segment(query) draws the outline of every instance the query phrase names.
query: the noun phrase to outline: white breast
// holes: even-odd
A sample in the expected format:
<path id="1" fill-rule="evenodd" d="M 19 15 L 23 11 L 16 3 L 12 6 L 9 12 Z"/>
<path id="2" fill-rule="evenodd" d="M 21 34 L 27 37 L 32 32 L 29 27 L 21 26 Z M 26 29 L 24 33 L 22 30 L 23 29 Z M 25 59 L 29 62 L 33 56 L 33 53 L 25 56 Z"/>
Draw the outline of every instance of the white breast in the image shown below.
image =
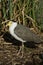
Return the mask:
<path id="1" fill-rule="evenodd" d="M 14 29 L 16 28 L 17 24 L 18 23 L 14 23 L 14 21 L 9 29 L 10 34 L 16 39 L 22 42 L 26 42 L 26 41 L 20 38 L 14 33 Z"/>

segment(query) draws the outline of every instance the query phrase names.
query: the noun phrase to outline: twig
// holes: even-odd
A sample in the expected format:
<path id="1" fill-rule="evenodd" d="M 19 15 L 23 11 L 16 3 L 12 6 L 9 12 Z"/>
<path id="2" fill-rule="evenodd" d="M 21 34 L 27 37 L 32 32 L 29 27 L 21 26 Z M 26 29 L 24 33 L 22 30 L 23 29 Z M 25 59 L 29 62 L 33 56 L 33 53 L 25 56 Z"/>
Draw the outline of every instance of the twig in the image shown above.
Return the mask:
<path id="1" fill-rule="evenodd" d="M 24 13 L 25 7 L 24 5 L 22 12 L 23 20 L 23 25 L 25 25 Z"/>
<path id="2" fill-rule="evenodd" d="M 25 15 L 32 23 L 34 28 L 37 32 L 37 33 L 41 32 L 39 30 L 35 25 L 36 21 L 34 20 L 29 16 L 25 14 Z"/>
<path id="3" fill-rule="evenodd" d="M 21 24 L 20 18 L 18 17 L 19 24 Z"/>

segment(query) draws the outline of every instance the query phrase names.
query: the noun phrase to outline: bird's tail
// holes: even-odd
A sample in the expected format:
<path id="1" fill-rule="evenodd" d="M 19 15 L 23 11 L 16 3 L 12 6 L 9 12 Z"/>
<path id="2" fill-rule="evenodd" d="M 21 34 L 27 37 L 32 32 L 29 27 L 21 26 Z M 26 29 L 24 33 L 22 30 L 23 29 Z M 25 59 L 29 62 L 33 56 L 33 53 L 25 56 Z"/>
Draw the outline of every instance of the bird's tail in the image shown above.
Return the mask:
<path id="1" fill-rule="evenodd" d="M 39 36 L 37 36 L 34 38 L 34 42 L 37 43 L 43 43 L 43 39 Z"/>

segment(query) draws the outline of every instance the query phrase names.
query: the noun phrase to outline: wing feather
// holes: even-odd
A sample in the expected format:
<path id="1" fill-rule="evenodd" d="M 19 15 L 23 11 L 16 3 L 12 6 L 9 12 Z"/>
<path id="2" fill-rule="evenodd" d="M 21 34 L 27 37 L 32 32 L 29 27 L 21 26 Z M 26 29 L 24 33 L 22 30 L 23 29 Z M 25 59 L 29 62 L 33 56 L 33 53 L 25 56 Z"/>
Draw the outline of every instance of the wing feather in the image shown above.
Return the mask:
<path id="1" fill-rule="evenodd" d="M 18 24 L 14 31 L 16 35 L 26 41 L 29 41 L 30 43 L 30 41 L 38 43 L 41 41 L 39 37 L 32 31 L 27 27 L 22 25 Z"/>

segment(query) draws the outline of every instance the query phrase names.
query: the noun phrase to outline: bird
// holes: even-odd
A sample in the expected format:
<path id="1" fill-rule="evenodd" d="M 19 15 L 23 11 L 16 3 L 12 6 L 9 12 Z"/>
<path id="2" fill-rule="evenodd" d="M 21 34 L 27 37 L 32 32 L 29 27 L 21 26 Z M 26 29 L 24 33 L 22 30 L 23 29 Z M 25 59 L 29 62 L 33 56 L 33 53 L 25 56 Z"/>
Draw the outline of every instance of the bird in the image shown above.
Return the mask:
<path id="1" fill-rule="evenodd" d="M 9 28 L 9 33 L 16 39 L 20 41 L 21 41 L 22 45 L 19 50 L 17 55 L 19 55 L 19 54 L 22 48 L 22 56 L 23 58 L 24 48 L 24 43 L 28 41 L 28 42 L 41 43 L 43 41 L 41 39 L 37 34 L 30 30 L 30 28 L 25 26 L 21 24 L 19 24 L 15 21 L 9 21 L 9 20 L 1 24 L 5 24 L 7 28 L 8 26 Z"/>

